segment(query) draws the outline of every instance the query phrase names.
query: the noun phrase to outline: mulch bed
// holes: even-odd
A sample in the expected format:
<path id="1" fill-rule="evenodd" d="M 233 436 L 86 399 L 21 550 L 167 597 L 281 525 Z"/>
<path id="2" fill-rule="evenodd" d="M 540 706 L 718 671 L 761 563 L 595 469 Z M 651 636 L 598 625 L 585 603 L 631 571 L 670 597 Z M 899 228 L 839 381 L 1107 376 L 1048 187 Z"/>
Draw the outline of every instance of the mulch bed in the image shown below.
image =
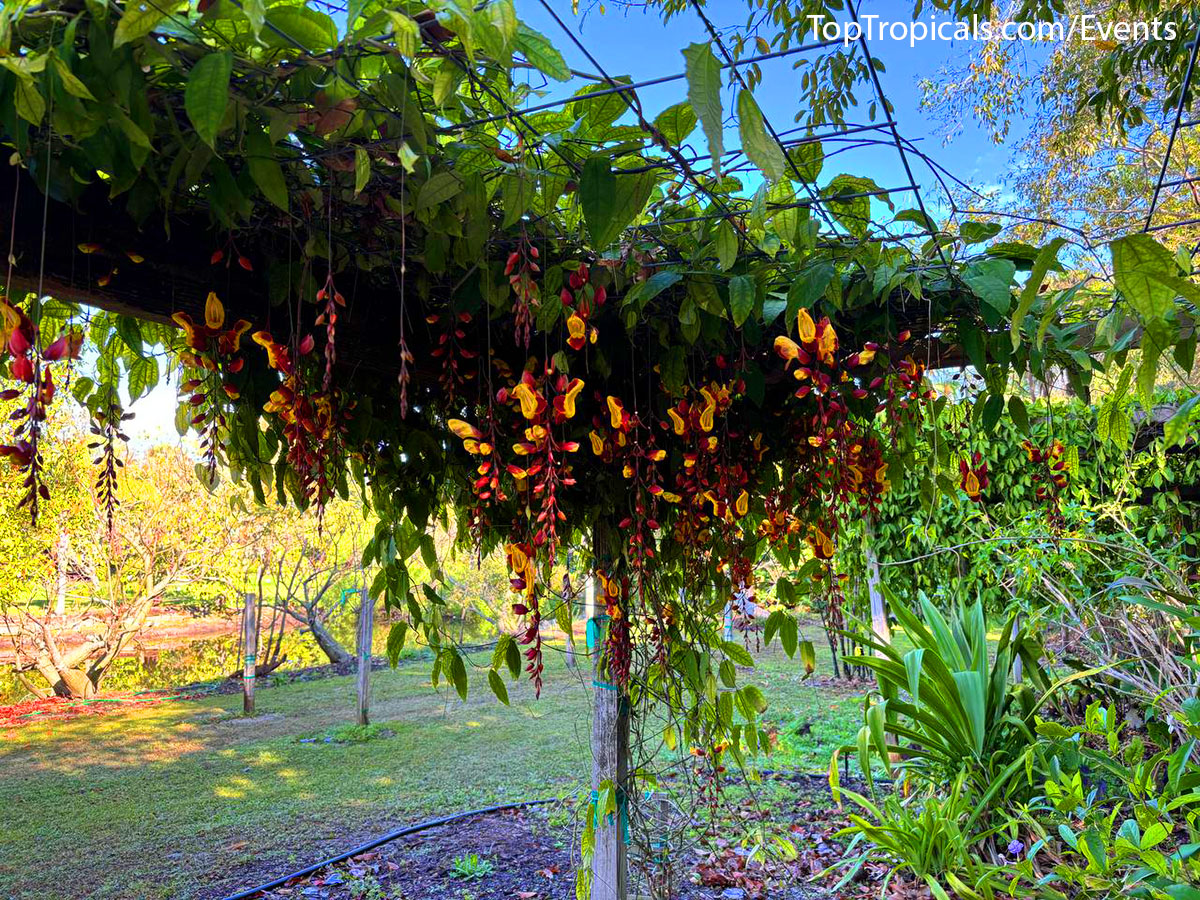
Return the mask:
<path id="1" fill-rule="evenodd" d="M 257 896 L 257 900 L 574 900 L 578 837 L 572 826 L 575 816 L 545 806 L 480 815 L 398 839 L 351 859 Z M 675 858 L 673 900 L 813 900 L 834 897 L 861 900 L 880 897 L 880 884 L 887 871 L 883 865 L 865 866 L 857 879 L 834 894 L 830 889 L 842 874 L 820 875 L 842 858 L 843 846 L 832 834 L 847 823 L 843 814 L 829 807 L 828 788 L 820 786 L 819 776 L 781 775 L 798 787 L 794 798 L 769 810 L 736 807 L 729 812 L 744 822 L 762 817 L 785 823 L 799 854 L 792 860 L 755 861 L 739 843 L 718 837 L 703 838 Z M 898 900 L 927 900 L 929 893 L 904 879 L 893 879 L 886 896 Z M 454 876 L 455 862 L 473 854 L 490 865 L 476 877 Z M 265 882 L 284 873 L 263 871 L 258 881 Z"/>

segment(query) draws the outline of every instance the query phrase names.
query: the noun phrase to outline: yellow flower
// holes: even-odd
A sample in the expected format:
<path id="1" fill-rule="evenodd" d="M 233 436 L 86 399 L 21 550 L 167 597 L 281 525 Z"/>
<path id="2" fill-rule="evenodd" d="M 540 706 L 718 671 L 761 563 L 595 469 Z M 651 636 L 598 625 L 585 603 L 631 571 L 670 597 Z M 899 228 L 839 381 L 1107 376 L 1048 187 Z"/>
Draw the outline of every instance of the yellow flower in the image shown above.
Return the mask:
<path id="1" fill-rule="evenodd" d="M 748 511 L 748 504 L 749 496 L 747 491 L 743 490 L 739 495 L 735 503 L 735 511 L 738 516 L 745 516 Z"/>
<path id="2" fill-rule="evenodd" d="M 816 327 L 814 322 L 807 310 L 802 308 L 798 314 L 798 335 L 802 343 L 807 343 L 813 341 L 816 336 Z"/>
<path id="3" fill-rule="evenodd" d="M 594 454 L 598 456 L 602 455 L 604 450 L 604 442 L 597 432 L 593 430 L 589 434 L 589 436 Z"/>
<path id="4" fill-rule="evenodd" d="M 526 419 L 532 419 L 537 415 L 538 401 L 538 397 L 535 391 L 525 382 L 521 382 L 512 389 L 511 395 L 516 397 L 520 403 L 522 414 Z"/>
<path id="5" fill-rule="evenodd" d="M 215 292 L 209 292 L 206 299 L 204 313 L 206 326 L 211 329 L 218 330 L 223 326 L 225 318 L 225 312 L 222 304 Z"/>
<path id="6" fill-rule="evenodd" d="M 708 432 L 712 431 L 714 423 L 714 415 L 716 408 L 716 400 L 712 393 L 706 388 L 701 388 L 700 394 L 705 398 L 705 406 L 701 413 L 700 420 L 700 425 L 703 431 Z"/>
<path id="7" fill-rule="evenodd" d="M 686 428 L 686 423 L 682 417 L 673 409 L 669 409 L 668 414 L 673 424 L 673 430 L 676 435 L 684 435 Z"/>

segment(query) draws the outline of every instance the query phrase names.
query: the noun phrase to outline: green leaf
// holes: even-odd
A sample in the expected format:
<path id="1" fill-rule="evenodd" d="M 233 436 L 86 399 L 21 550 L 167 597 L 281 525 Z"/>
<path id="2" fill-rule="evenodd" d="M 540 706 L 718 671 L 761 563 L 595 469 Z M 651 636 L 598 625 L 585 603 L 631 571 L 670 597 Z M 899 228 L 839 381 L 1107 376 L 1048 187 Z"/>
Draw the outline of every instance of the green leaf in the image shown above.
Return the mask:
<path id="1" fill-rule="evenodd" d="M 392 10 L 386 10 L 387 14 L 391 20 L 393 28 L 393 38 L 397 51 L 405 58 L 411 60 L 422 47 L 422 43 L 419 24 L 409 16 L 400 11 Z"/>
<path id="2" fill-rule="evenodd" d="M 682 51 L 685 58 L 685 70 L 688 86 L 688 100 L 701 124 L 707 140 L 714 171 L 719 177 L 721 158 L 723 151 L 723 112 L 720 92 L 722 84 L 720 64 L 714 55 L 709 43 L 692 43 Z"/>
<path id="3" fill-rule="evenodd" d="M 266 199 L 285 212 L 289 209 L 289 193 L 283 171 L 275 157 L 275 150 L 266 132 L 259 130 L 248 130 L 246 136 L 246 160 L 251 177 Z"/>
<path id="4" fill-rule="evenodd" d="M 312 53 L 322 52 L 333 48 L 339 42 L 337 25 L 330 16 L 304 5 L 275 5 L 265 15 L 266 24 L 274 27 L 268 29 L 265 36 L 265 42 L 274 47 L 292 47 Z"/>
<path id="5" fill-rule="evenodd" d="M 64 88 L 69 94 L 78 98 L 95 101 L 95 97 L 90 90 L 70 69 L 65 62 L 56 55 L 51 57 L 55 71 L 61 80 Z"/>
<path id="6" fill-rule="evenodd" d="M 1014 394 L 1009 397 L 1008 404 L 1009 415 L 1013 422 L 1021 433 L 1027 436 L 1030 434 L 1030 426 L 1027 408 L 1022 398 L 1018 394 Z"/>
<path id="7" fill-rule="evenodd" d="M 777 140 L 768 133 L 763 115 L 751 92 L 743 88 L 738 97 L 739 130 L 743 150 L 748 158 L 761 170 L 768 180 L 775 182 L 783 177 L 786 164 L 782 149 Z"/>
<path id="8" fill-rule="evenodd" d="M 199 137 L 212 148 L 226 112 L 233 58 L 229 51 L 207 53 L 195 64 L 189 74 L 185 90 L 184 103 L 187 114 Z"/>
<path id="9" fill-rule="evenodd" d="M 143 396 L 156 386 L 159 380 L 159 371 L 157 361 L 150 357 L 138 356 L 130 366 L 128 372 L 128 390 L 130 401 L 135 401 Z"/>
<path id="10" fill-rule="evenodd" d="M 1145 323 L 1164 320 L 1173 311 L 1175 291 L 1154 276 L 1173 276 L 1176 272 L 1176 263 L 1170 252 L 1147 234 L 1132 234 L 1114 241 L 1111 246 L 1114 280 L 1117 288 Z"/>
<path id="11" fill-rule="evenodd" d="M 644 308 L 646 304 L 664 290 L 679 282 L 683 275 L 676 269 L 665 269 L 657 272 L 645 281 L 634 286 L 626 296 L 624 303 L 638 302 L 639 309 Z"/>
<path id="12" fill-rule="evenodd" d="M 989 240 L 1001 231 L 1002 227 L 996 223 L 987 223 L 971 221 L 966 221 L 960 227 L 960 237 L 966 245 L 980 243 Z"/>
<path id="13" fill-rule="evenodd" d="M 114 49 L 128 43 L 145 37 L 167 16 L 170 9 L 175 4 L 166 0 L 159 2 L 148 2 L 148 0 L 138 0 L 138 2 L 127 2 L 120 20 L 117 24 L 113 37 L 113 45 Z"/>
<path id="14" fill-rule="evenodd" d="M 1021 326 L 1033 303 L 1037 296 L 1047 271 L 1056 264 L 1058 251 L 1065 242 L 1063 238 L 1055 238 L 1039 251 L 1034 261 L 1031 273 L 1022 290 L 1016 310 L 1013 315 L 1010 331 L 1013 350 L 1017 349 L 1021 342 Z"/>
<path id="15" fill-rule="evenodd" d="M 608 156 L 594 155 L 586 160 L 581 174 L 578 193 L 585 221 L 594 243 L 599 248 L 605 245 L 601 241 L 601 237 L 608 234 L 613 219 L 616 187 L 616 176 L 612 171 Z"/>
<path id="16" fill-rule="evenodd" d="M 355 151 L 355 187 L 354 192 L 356 196 L 362 192 L 369 180 L 371 167 L 369 155 L 364 147 L 357 147 Z"/>
<path id="17" fill-rule="evenodd" d="M 737 233 L 733 226 L 728 219 L 722 219 L 715 230 L 714 243 L 718 261 L 718 265 L 723 271 L 727 271 L 733 266 L 737 259 L 739 244 Z"/>
<path id="18" fill-rule="evenodd" d="M 389 631 L 386 647 L 386 654 L 390 664 L 393 668 L 397 666 L 405 643 L 408 627 L 406 622 L 401 621 L 393 624 Z"/>
<path id="19" fill-rule="evenodd" d="M 857 237 L 865 235 L 871 223 L 871 197 L 858 195 L 879 190 L 878 186 L 872 179 L 844 174 L 838 174 L 821 193 L 827 198 L 826 206 L 842 226 L 851 234 Z M 892 203 L 885 193 L 876 196 L 890 207 Z"/>
<path id="20" fill-rule="evenodd" d="M 505 705 L 509 705 L 509 698 L 507 688 L 498 672 L 494 668 L 489 670 L 488 678 L 490 686 L 497 698 Z"/>
<path id="21" fill-rule="evenodd" d="M 623 175 L 612 172 L 607 156 L 591 156 L 586 162 L 580 178 L 579 197 L 594 249 L 604 249 L 616 239 L 642 210 L 654 186 L 653 172 Z"/>
<path id="22" fill-rule="evenodd" d="M 1010 260 L 990 258 L 974 262 L 963 271 L 962 277 L 978 297 L 1002 315 L 1007 314 L 1012 302 L 1012 287 L 1016 269 L 1015 263 Z"/>
<path id="23" fill-rule="evenodd" d="M 1174 445 L 1183 445 L 1187 438 L 1189 430 L 1197 405 L 1200 401 L 1200 393 L 1183 402 L 1164 426 L 1164 438 L 1165 446 L 1169 448 Z"/>
<path id="24" fill-rule="evenodd" d="M 16 77 L 14 101 L 17 114 L 23 119 L 35 125 L 40 125 L 45 113 L 45 102 L 32 78 L 22 77 Z"/>
<path id="25" fill-rule="evenodd" d="M 421 186 L 417 193 L 415 204 L 416 210 L 422 210 L 439 204 L 456 196 L 462 189 L 462 185 L 456 176 L 449 172 L 440 172 L 435 174 Z"/>
<path id="26" fill-rule="evenodd" d="M 561 54 L 544 35 L 522 23 L 518 27 L 515 45 L 529 63 L 544 74 L 557 81 L 569 81 L 573 77 L 570 69 Z"/>
<path id="27" fill-rule="evenodd" d="M 746 648 L 740 644 L 730 641 L 721 641 L 721 648 L 726 656 L 736 664 L 745 667 L 753 667 L 754 663 L 753 658 Z"/>
<path id="28" fill-rule="evenodd" d="M 252 33 L 256 41 L 261 40 L 261 33 L 265 20 L 265 0 L 242 0 L 241 7 L 247 18 L 250 24 Z"/>
<path id="29" fill-rule="evenodd" d="M 824 158 L 823 145 L 818 141 L 811 141 L 801 144 L 795 145 L 788 149 L 787 154 L 794 175 L 798 175 L 804 182 L 815 183 L 823 168 Z"/>
<path id="30" fill-rule="evenodd" d="M 748 275 L 739 275 L 730 279 L 729 288 L 729 298 L 733 324 L 740 328 L 754 309 L 757 291 L 756 284 L 753 278 Z"/>
<path id="31" fill-rule="evenodd" d="M 694 131 L 698 123 L 697 115 L 690 102 L 684 101 L 664 109 L 654 120 L 652 125 L 673 145 L 679 145 Z"/>
<path id="32" fill-rule="evenodd" d="M 464 662 L 461 655 L 456 651 L 446 651 L 450 658 L 449 667 L 449 677 L 461 699 L 466 701 L 468 690 L 468 679 Z"/>

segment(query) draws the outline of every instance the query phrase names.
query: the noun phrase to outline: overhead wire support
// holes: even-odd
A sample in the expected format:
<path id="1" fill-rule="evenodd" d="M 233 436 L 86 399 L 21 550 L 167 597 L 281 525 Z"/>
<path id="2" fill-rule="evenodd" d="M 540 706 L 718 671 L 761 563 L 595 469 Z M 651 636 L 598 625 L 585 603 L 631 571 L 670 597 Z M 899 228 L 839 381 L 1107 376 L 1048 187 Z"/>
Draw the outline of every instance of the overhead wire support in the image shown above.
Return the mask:
<path id="1" fill-rule="evenodd" d="M 911 186 L 930 238 L 934 243 L 939 257 L 948 271 L 952 271 L 925 205 L 923 197 L 914 175 L 897 126 L 891 112 L 892 108 L 886 97 L 871 53 L 862 28 L 858 27 L 859 40 L 872 81 L 875 93 L 887 119 L 896 149 Z M 855 25 L 859 25 L 857 9 L 853 0 L 848 0 L 847 9 Z"/>
<path id="2" fill-rule="evenodd" d="M 714 25 L 704 12 L 697 0 L 690 0 L 690 4 L 698 16 L 727 63 L 723 68 L 731 68 L 734 76 L 744 90 L 748 90 L 748 85 L 734 64 L 734 59 Z M 800 172 L 795 162 L 788 153 L 778 133 L 764 112 L 763 121 L 766 128 L 779 147 L 790 169 L 814 201 L 819 200 L 815 189 Z M 818 209 L 830 229 L 836 231 L 836 227 L 827 209 L 823 206 L 818 205 Z"/>
<path id="3" fill-rule="evenodd" d="M 569 103 L 608 96 L 619 93 L 632 92 L 641 89 L 686 79 L 686 73 L 678 73 L 626 84 L 613 83 L 608 87 L 523 108 L 521 112 L 526 114 L 559 108 Z M 734 66 L 749 65 L 813 50 L 821 49 L 840 42 L 839 39 L 808 44 L 743 59 L 722 65 L 722 69 Z M 447 130 L 459 130 L 493 123 L 505 119 L 505 115 L 495 115 L 471 120 L 451 126 Z M 611 80 L 601 76 L 600 80 Z"/>
<path id="4" fill-rule="evenodd" d="M 690 181 L 728 216 L 733 214 L 725 201 L 706 187 L 677 148 L 673 147 L 646 121 L 634 94 L 632 100 L 629 87 L 618 84 L 606 71 L 587 47 L 571 30 L 549 3 L 548 0 L 540 0 L 542 6 L 577 48 L 600 73 L 623 101 L 627 107 L 637 118 L 642 128 L 658 139 L 663 150 L 675 160 L 685 178 Z M 760 249 L 750 241 L 755 250 Z"/>
<path id="5" fill-rule="evenodd" d="M 1163 160 L 1143 228 L 1143 233 L 1191 224 L 1190 222 L 1181 222 L 1155 228 L 1151 227 L 1162 188 L 1169 185 L 1164 184 L 1174 145 L 1180 129 L 1200 123 L 1200 119 L 1190 120 L 1185 126 L 1182 122 L 1186 100 L 1196 65 L 1198 52 L 1200 48 L 1200 25 L 1199 23 L 1191 44 L 1191 50 L 1188 63 L 1180 90 L 1176 111 Z"/>

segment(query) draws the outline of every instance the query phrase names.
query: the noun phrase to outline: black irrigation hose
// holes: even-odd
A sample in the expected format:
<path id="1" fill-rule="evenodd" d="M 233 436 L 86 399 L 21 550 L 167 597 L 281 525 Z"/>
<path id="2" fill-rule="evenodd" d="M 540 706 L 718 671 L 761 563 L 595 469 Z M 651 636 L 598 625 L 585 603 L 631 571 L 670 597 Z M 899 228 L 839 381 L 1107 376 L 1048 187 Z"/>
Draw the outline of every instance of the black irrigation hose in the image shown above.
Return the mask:
<path id="1" fill-rule="evenodd" d="M 471 810 L 421 822 L 400 829 L 371 840 L 359 846 L 266 883 L 223 898 L 223 900 L 246 900 L 257 895 L 282 886 L 291 880 L 313 874 L 323 868 L 339 863 L 394 840 L 470 817 L 504 811 L 525 808 L 554 802 L 559 798 L 519 801 Z"/>

